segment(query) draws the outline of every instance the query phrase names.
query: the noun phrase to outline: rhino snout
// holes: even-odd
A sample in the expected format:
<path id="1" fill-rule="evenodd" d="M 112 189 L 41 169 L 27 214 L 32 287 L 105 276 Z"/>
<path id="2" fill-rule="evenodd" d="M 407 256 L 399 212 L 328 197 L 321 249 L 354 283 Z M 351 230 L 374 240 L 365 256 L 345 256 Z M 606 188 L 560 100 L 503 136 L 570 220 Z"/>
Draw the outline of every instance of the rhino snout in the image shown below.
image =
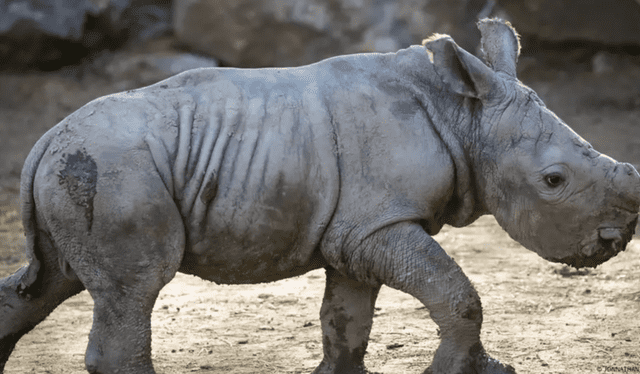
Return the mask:
<path id="1" fill-rule="evenodd" d="M 625 249 L 626 245 L 630 240 L 633 232 L 626 236 L 622 228 L 601 228 L 597 230 L 598 234 L 598 241 L 592 245 L 588 245 L 582 248 L 581 252 L 588 258 L 593 258 L 594 256 L 601 257 L 605 257 L 602 255 L 609 255 L 609 259 Z"/>
<path id="2" fill-rule="evenodd" d="M 634 233 L 638 218 L 637 214 L 626 227 L 599 227 L 591 238 L 582 243 L 579 251 L 573 255 L 561 258 L 549 259 L 554 262 L 558 262 L 567 264 L 576 268 L 589 267 L 595 267 L 605 262 L 619 253 L 625 250 L 627 243 L 631 240 Z"/>

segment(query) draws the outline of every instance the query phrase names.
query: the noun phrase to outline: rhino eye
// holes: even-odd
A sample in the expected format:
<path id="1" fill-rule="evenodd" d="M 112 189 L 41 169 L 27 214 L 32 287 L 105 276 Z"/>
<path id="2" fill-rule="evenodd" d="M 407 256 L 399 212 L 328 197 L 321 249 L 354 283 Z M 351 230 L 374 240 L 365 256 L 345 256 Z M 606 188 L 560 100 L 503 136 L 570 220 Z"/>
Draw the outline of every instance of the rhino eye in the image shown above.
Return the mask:
<path id="1" fill-rule="evenodd" d="M 564 179 L 560 174 L 554 173 L 546 176 L 545 177 L 545 182 L 546 182 L 548 186 L 553 188 L 557 187 L 563 183 Z"/>

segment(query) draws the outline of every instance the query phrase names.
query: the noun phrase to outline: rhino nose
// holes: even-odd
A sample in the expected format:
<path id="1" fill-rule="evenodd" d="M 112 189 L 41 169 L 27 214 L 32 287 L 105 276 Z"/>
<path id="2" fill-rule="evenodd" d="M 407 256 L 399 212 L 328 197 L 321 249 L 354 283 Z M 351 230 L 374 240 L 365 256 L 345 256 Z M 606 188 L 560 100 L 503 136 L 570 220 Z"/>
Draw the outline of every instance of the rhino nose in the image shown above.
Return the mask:
<path id="1" fill-rule="evenodd" d="M 594 266 L 603 262 L 614 256 L 625 249 L 628 240 L 625 240 L 625 236 L 621 228 L 601 228 L 597 230 L 598 232 L 598 242 L 587 245 L 581 249 L 581 254 L 586 258 L 572 259 L 578 262 L 572 265 L 582 264 L 588 266 Z"/>
<path id="2" fill-rule="evenodd" d="M 637 212 L 640 205 L 640 176 L 635 167 L 628 163 L 618 163 L 614 168 L 615 173 L 614 182 L 615 187 L 618 192 L 618 196 L 624 200 L 622 203 L 630 210 Z"/>
<path id="3" fill-rule="evenodd" d="M 614 247 L 616 246 L 623 241 L 623 236 L 621 230 L 616 228 L 604 228 L 599 230 L 599 237 L 604 240 L 606 241 L 610 241 Z"/>
<path id="4" fill-rule="evenodd" d="M 601 228 L 597 230 L 599 241 L 596 243 L 592 243 L 583 247 L 581 251 L 584 256 L 591 257 L 599 253 L 601 255 L 608 253 L 608 258 L 618 253 L 626 242 L 625 241 L 621 229 L 615 228 Z"/>

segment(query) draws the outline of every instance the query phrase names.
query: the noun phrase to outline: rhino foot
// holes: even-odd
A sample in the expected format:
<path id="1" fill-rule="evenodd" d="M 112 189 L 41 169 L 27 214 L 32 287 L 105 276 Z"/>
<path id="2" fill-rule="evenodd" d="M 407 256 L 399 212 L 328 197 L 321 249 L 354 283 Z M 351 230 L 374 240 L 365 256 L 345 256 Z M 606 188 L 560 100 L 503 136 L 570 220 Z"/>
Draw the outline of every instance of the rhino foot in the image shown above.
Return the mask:
<path id="1" fill-rule="evenodd" d="M 471 355 L 468 365 L 460 371 L 450 374 L 516 374 L 515 369 L 510 365 L 503 364 L 499 361 L 488 356 L 480 344 L 476 344 L 470 351 Z M 441 374 L 441 372 L 434 372 L 431 366 L 422 373 L 425 374 Z M 446 373 L 449 374 L 448 370 Z"/>
<path id="2" fill-rule="evenodd" d="M 0 374 L 4 373 L 4 369 L 5 365 L 8 360 L 11 353 L 15 347 L 16 343 L 17 343 L 17 339 L 13 337 L 8 337 L 0 340 Z"/>
<path id="3" fill-rule="evenodd" d="M 0 374 L 4 372 L 5 365 L 20 338 L 31 330 L 62 302 L 68 298 L 80 292 L 85 287 L 78 281 L 72 282 L 63 277 L 58 267 L 51 266 L 50 252 L 43 251 L 43 264 L 47 265 L 37 282 L 30 280 L 31 284 L 38 284 L 38 289 L 33 294 L 23 293 L 23 281 L 32 274 L 36 274 L 40 268 L 39 264 L 34 267 L 31 265 L 20 268 L 17 272 L 10 276 L 0 279 Z M 42 238 L 39 243 L 42 248 L 49 248 Z"/>
<path id="4" fill-rule="evenodd" d="M 351 365 L 331 365 L 327 364 L 323 361 L 313 372 L 312 374 L 380 374 L 382 373 L 368 371 L 363 365 L 359 365 L 355 366 Z"/>
<path id="5" fill-rule="evenodd" d="M 489 358 L 487 363 L 480 367 L 471 368 L 472 371 L 464 371 L 462 374 L 516 374 L 515 369 L 510 365 L 506 365 L 501 363 L 497 360 Z M 432 371 L 431 366 L 422 373 L 425 374 L 439 374 Z"/>

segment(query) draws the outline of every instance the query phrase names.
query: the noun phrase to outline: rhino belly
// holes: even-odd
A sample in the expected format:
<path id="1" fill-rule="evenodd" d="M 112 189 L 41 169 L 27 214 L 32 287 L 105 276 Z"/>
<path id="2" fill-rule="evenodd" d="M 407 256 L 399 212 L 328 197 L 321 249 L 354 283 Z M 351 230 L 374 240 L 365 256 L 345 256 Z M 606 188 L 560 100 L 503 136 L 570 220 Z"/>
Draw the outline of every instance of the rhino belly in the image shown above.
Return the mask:
<path id="1" fill-rule="evenodd" d="M 192 250 L 186 251 L 179 271 L 198 276 L 204 279 L 220 284 L 249 284 L 275 281 L 296 276 L 327 265 L 318 250 L 313 251 L 311 257 L 307 259 L 300 256 L 300 250 L 296 245 L 286 246 L 282 243 L 256 244 L 248 245 L 228 237 L 223 236 L 214 239 L 206 253 L 198 253 Z M 284 240 L 290 239 L 285 236 Z"/>
<path id="2" fill-rule="evenodd" d="M 318 242 L 324 228 L 314 223 L 317 217 L 314 213 L 314 207 L 316 202 L 301 193 L 280 193 L 281 199 L 269 201 L 248 201 L 244 204 L 231 205 L 221 201 L 215 202 L 209 207 L 206 228 L 189 233 L 189 243 L 186 248 L 180 271 L 198 276 L 214 282 L 227 284 L 268 282 L 295 276 L 326 265 L 320 254 Z"/>
<path id="3" fill-rule="evenodd" d="M 189 209 L 183 209 L 187 234 L 187 243 L 181 270 L 218 283 L 255 283 L 277 280 L 301 274 L 324 265 L 320 257 L 318 245 L 335 209 L 337 199 L 336 172 L 329 167 L 334 164 L 330 147 L 317 147 L 323 140 L 316 137 L 314 142 L 296 141 L 267 130 L 259 131 L 248 129 L 239 136 L 223 136 L 224 144 L 219 145 L 225 150 L 218 158 L 215 145 L 212 149 L 213 156 L 208 162 L 210 172 L 192 189 L 197 192 Z M 310 130 L 300 126 L 295 132 L 302 138 L 311 138 Z"/>

